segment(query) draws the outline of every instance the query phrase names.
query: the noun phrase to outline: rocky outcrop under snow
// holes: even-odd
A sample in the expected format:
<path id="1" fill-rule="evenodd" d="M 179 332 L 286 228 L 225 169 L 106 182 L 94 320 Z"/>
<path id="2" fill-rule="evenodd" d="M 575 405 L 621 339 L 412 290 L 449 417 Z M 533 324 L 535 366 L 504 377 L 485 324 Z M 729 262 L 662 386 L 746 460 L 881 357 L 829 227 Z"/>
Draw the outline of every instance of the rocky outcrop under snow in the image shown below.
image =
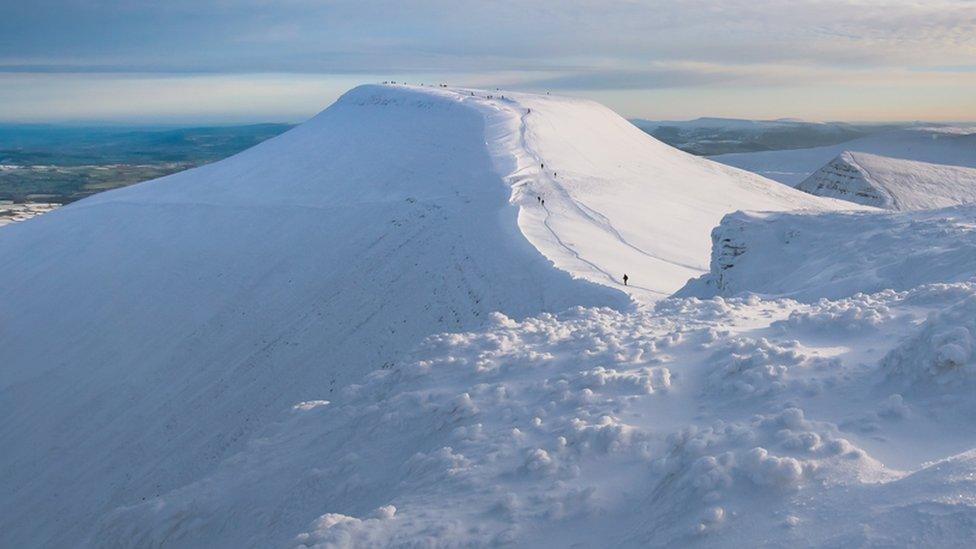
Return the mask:
<path id="1" fill-rule="evenodd" d="M 912 210 L 929 209 L 976 202 L 976 168 L 943 165 L 885 157 L 864 153 L 845 151 L 800 183 L 796 188 L 814 195 L 841 199 L 864 205 L 894 210 Z"/>

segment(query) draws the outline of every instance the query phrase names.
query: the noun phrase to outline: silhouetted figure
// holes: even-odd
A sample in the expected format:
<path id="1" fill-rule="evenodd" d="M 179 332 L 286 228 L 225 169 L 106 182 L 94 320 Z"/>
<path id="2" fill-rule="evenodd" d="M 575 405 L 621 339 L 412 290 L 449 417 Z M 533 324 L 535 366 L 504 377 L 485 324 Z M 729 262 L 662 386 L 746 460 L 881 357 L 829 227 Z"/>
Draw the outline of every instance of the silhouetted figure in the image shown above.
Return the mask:
<path id="1" fill-rule="evenodd" d="M 544 163 L 541 163 L 540 165 L 541 169 L 544 169 Z"/>
<path id="2" fill-rule="evenodd" d="M 537 196 L 537 202 L 541 202 L 541 196 Z"/>
<path id="3" fill-rule="evenodd" d="M 629 278 L 627 274 L 624 274 L 623 277 L 623 282 L 626 287 L 627 287 Z"/>
<path id="4" fill-rule="evenodd" d="M 541 199 L 541 204 L 544 208 L 545 204 L 545 200 L 543 199 Z"/>
<path id="5" fill-rule="evenodd" d="M 554 177 L 554 179 L 557 175 L 557 174 L 555 171 L 553 175 Z"/>

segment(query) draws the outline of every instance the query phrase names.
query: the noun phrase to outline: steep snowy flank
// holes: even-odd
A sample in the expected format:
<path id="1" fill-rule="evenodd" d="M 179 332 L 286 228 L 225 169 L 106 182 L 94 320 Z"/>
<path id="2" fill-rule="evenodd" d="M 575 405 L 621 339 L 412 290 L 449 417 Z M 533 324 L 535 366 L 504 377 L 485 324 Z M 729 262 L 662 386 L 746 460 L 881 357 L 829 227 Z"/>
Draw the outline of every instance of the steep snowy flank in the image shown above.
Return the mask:
<path id="1" fill-rule="evenodd" d="M 799 184 L 796 188 L 815 195 L 842 199 L 865 205 L 895 210 L 917 210 L 938 208 L 976 202 L 976 169 L 941 165 L 882 157 L 869 154 L 846 151 Z"/>
<path id="2" fill-rule="evenodd" d="M 677 295 L 704 297 L 719 295 L 732 296 L 746 292 L 767 295 L 786 296 L 805 301 L 852 296 L 859 292 L 874 292 L 886 289 L 905 290 L 926 283 L 966 281 L 976 272 L 976 206 L 959 206 L 945 209 L 902 213 L 837 213 L 814 215 L 739 213 L 728 215 L 712 233 L 713 247 L 710 273 L 688 283 Z"/>
<path id="3" fill-rule="evenodd" d="M 605 107 L 589 101 L 535 95 L 505 94 L 505 100 L 489 104 L 498 114 L 488 117 L 497 132 L 511 137 L 495 139 L 495 154 L 503 159 L 503 169 L 515 189 L 513 201 L 521 206 L 518 224 L 530 241 L 560 268 L 591 281 L 620 288 L 620 278 L 626 272 L 631 278 L 630 292 L 641 299 L 660 299 L 681 287 L 687 279 L 706 271 L 710 244 L 707 232 L 727 213 L 737 210 L 832 210 L 853 208 L 849 203 L 812 197 L 761 177 L 681 152 L 652 138 Z"/>
<path id="4" fill-rule="evenodd" d="M 859 152 L 888 157 L 937 164 L 976 168 L 976 129 L 968 127 L 939 127 L 935 128 L 914 128 L 877 134 L 835 145 L 803 149 L 768 151 L 749 153 L 737 153 L 713 156 L 713 160 L 750 171 L 789 185 L 796 185 L 845 151 Z"/>

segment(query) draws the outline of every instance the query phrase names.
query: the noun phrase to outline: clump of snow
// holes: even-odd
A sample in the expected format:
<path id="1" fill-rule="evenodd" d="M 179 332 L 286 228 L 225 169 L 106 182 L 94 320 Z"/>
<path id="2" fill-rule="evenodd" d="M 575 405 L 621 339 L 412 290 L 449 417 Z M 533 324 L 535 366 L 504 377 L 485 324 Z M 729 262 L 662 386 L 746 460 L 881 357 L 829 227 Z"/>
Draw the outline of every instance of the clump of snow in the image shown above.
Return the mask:
<path id="1" fill-rule="evenodd" d="M 396 506 L 388 505 L 376 509 L 371 517 L 361 519 L 337 513 L 327 513 L 312 522 L 310 532 L 304 532 L 296 536 L 297 547 L 305 549 L 348 548 L 385 543 L 392 541 L 384 533 L 384 527 L 386 522 L 394 519 L 396 512 Z"/>
<path id="2" fill-rule="evenodd" d="M 792 311 L 786 320 L 773 324 L 787 330 L 792 329 L 814 331 L 830 336 L 841 337 L 863 331 L 876 330 L 893 318 L 887 297 L 892 295 L 886 292 L 880 295 L 859 293 L 847 298 L 836 300 L 821 299 L 809 306 Z"/>
<path id="3" fill-rule="evenodd" d="M 438 87 L 371 86 L 354 90 L 311 122 L 225 162 L 86 200 L 3 230 L 0 240 L 0 392 L 0 443 L 0 546 L 358 547 L 363 546 L 728 546 L 964 544 L 976 535 L 971 387 L 976 289 L 972 207 L 909 213 L 736 213 L 715 229 L 711 272 L 677 297 L 664 296 L 701 267 L 711 224 L 734 207 L 831 210 L 844 206 L 675 152 L 641 134 L 613 114 L 589 102 Z"/>
<path id="4" fill-rule="evenodd" d="M 740 396 L 769 396 L 790 387 L 806 392 L 819 392 L 825 383 L 832 383 L 832 377 L 824 379 L 807 375 L 797 375 L 797 370 L 830 371 L 835 364 L 831 360 L 806 354 L 797 341 L 772 342 L 764 338 L 758 339 L 739 337 L 720 348 L 713 356 L 715 367 L 707 377 L 708 391 L 713 394 L 732 394 Z"/>
<path id="5" fill-rule="evenodd" d="M 883 361 L 883 367 L 888 378 L 902 384 L 907 388 L 926 391 L 939 387 L 970 387 L 976 380 L 976 295 L 971 295 L 960 302 L 942 311 L 932 313 L 926 320 L 917 334 L 889 353 Z"/>

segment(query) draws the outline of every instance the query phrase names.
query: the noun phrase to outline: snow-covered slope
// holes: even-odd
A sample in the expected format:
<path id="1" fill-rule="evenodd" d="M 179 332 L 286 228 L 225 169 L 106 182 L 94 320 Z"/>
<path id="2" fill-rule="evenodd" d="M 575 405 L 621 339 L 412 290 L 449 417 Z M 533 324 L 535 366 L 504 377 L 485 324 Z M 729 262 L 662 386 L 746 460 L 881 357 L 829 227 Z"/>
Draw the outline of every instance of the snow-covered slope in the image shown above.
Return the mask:
<path id="1" fill-rule="evenodd" d="M 330 464 L 348 454 L 286 455 L 287 445 L 276 446 L 261 474 L 279 470 L 293 485 L 243 476 L 240 489 L 215 495 L 220 512 L 205 511 L 200 489 L 264 443 L 265 434 L 300 401 L 343 400 L 339 390 L 371 371 L 390 367 L 430 334 L 477 329 L 496 311 L 517 319 L 580 305 L 628 309 L 631 297 L 659 299 L 707 267 L 709 228 L 732 209 L 842 208 L 842 203 L 808 195 L 744 172 L 687 155 L 655 141 L 607 109 L 582 100 L 449 89 L 367 86 L 353 90 L 308 123 L 232 158 L 152 182 L 101 194 L 5 229 L 0 234 L 0 448 L 0 546 L 142 545 L 177 540 L 179 545 L 266 545 L 284 543 L 321 512 L 317 507 L 296 507 L 295 490 L 337 502 L 341 496 L 317 484 L 309 460 Z M 360 447 L 375 460 L 386 451 L 370 432 L 349 429 L 344 447 Z M 114 520 L 142 502 L 154 502 L 145 521 Z M 185 492 L 188 507 L 160 503 Z M 628 297 L 618 279 L 626 271 L 632 279 Z M 357 509 L 371 498 L 342 500 Z"/>
<path id="2" fill-rule="evenodd" d="M 448 94 L 366 86 L 352 91 L 309 123 L 231 159 L 149 183 L 99 195 L 3 230 L 0 240 L 0 464 L 0 546 L 69 546 L 111 508 L 148 499 L 194 480 L 240 449 L 257 429 L 297 402 L 323 396 L 394 360 L 431 333 L 476 327 L 494 310 L 518 317 L 580 304 L 627 306 L 625 294 L 584 282 L 556 269 L 519 234 L 509 189 L 495 171 L 485 143 L 485 116 Z"/>
<path id="3" fill-rule="evenodd" d="M 502 125 L 508 133 L 520 133 L 513 152 L 502 156 L 518 160 L 506 170 L 516 190 L 512 200 L 521 206 L 518 224 L 531 242 L 559 268 L 598 283 L 620 288 L 620 277 L 626 272 L 631 278 L 630 292 L 643 299 L 660 299 L 681 287 L 688 278 L 706 271 L 710 244 L 708 232 L 727 213 L 737 210 L 834 210 L 856 207 L 846 202 L 812 197 L 755 175 L 684 153 L 653 139 L 608 109 L 593 102 L 545 96 L 513 94 L 492 107 L 511 112 Z M 545 200 L 544 208 L 536 206 L 537 196 Z M 514 114 L 524 121 L 519 132 Z"/>
<path id="4" fill-rule="evenodd" d="M 895 210 L 911 210 L 930 209 L 976 202 L 976 169 L 919 162 L 884 157 L 863 153 L 846 151 L 799 184 L 796 188 L 815 195 L 842 199 L 865 205 Z"/>
<path id="5" fill-rule="evenodd" d="M 876 134 L 835 145 L 803 149 L 768 151 L 749 153 L 734 153 L 710 157 L 715 161 L 747 170 L 790 185 L 796 185 L 845 151 L 850 151 L 908 160 L 938 164 L 976 168 L 976 129 L 967 127 L 921 127 Z"/>
<path id="6" fill-rule="evenodd" d="M 712 233 L 713 245 L 710 273 L 688 283 L 678 294 L 684 296 L 734 296 L 745 292 L 788 297 L 805 301 L 847 297 L 859 292 L 877 292 L 885 289 L 906 290 L 923 284 L 966 281 L 976 273 L 976 206 L 959 206 L 954 208 L 900 213 L 841 213 L 806 215 L 740 212 L 728 215 Z"/>
<path id="7" fill-rule="evenodd" d="M 966 546 L 976 534 L 976 461 L 973 454 L 976 370 L 976 286 L 972 280 L 803 304 L 787 299 L 666 299 L 651 309 L 582 308 L 518 321 L 497 313 L 482 330 L 433 336 L 413 353 L 340 392 L 335 399 L 299 403 L 209 476 L 143 503 L 122 507 L 100 519 L 95 539 L 108 546 L 456 547 L 509 545 L 531 547 Z"/>

